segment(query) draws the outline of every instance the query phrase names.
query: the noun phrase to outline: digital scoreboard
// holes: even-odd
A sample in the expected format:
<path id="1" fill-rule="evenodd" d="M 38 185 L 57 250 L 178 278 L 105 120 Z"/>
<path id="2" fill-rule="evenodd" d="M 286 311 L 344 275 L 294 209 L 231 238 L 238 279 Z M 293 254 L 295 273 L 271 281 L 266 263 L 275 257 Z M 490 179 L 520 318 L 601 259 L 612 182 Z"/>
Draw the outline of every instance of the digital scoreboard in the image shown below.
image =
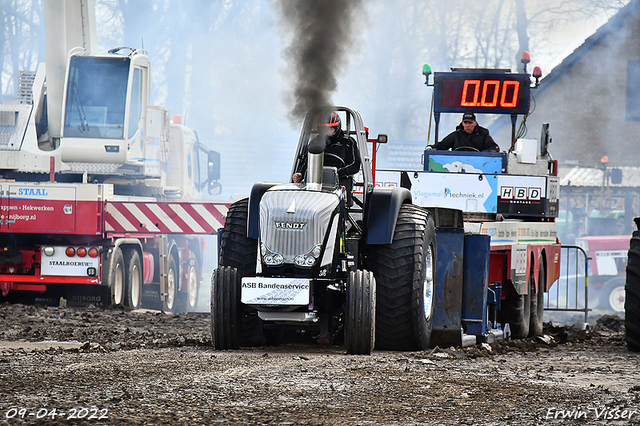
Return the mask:
<path id="1" fill-rule="evenodd" d="M 530 88 L 529 74 L 521 74 L 486 72 L 453 72 L 439 73 L 435 72 L 434 77 L 434 112 L 438 113 L 443 112 L 447 113 L 466 112 L 497 114 L 524 114 L 528 107 Z"/>

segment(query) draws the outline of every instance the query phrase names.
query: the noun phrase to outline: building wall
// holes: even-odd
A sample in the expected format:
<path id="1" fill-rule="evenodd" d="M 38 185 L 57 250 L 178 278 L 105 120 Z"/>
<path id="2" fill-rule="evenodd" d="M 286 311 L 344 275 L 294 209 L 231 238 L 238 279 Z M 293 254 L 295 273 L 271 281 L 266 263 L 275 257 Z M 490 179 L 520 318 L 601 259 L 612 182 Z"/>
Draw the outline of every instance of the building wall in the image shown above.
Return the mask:
<path id="1" fill-rule="evenodd" d="M 540 138 L 541 125 L 545 122 L 550 123 L 550 132 L 554 142 L 548 147 L 553 157 L 562 163 L 577 161 L 580 165 L 597 166 L 606 155 L 611 166 L 619 165 L 634 166 L 640 165 L 640 121 L 626 121 L 627 69 L 628 61 L 640 61 L 640 2 L 634 1 L 627 6 L 629 12 L 627 18 L 619 28 L 612 30 L 592 46 L 592 40 L 599 37 L 597 33 L 553 71 L 553 78 L 542 79 L 539 88 L 532 90 L 535 100 L 535 110 L 527 120 L 527 138 Z M 510 125 L 505 125 L 494 133 L 502 149 L 508 149 L 511 131 Z"/>

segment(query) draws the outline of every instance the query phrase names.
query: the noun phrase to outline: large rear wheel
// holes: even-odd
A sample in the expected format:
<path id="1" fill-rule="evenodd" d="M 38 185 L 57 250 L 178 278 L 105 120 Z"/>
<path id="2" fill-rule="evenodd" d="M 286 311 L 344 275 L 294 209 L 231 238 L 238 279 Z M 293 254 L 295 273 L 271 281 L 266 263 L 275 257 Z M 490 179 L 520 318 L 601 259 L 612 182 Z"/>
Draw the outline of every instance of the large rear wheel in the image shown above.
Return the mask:
<path id="1" fill-rule="evenodd" d="M 625 319 L 626 333 L 625 338 L 629 351 L 640 352 L 640 231 L 634 231 L 630 244 L 630 249 L 628 253 L 628 262 L 626 272 Z"/>
<path id="2" fill-rule="evenodd" d="M 369 268 L 375 275 L 377 292 L 376 309 L 376 347 L 381 349 L 400 350 L 423 350 L 428 348 L 433 324 L 433 311 L 434 281 L 436 274 L 435 228 L 433 219 L 428 212 L 413 205 L 403 205 L 398 214 L 393 241 L 390 245 L 372 246 L 369 255 Z"/>
<path id="3" fill-rule="evenodd" d="M 375 321 L 376 299 L 376 282 L 372 273 L 366 270 L 359 270 L 350 273 L 346 298 L 345 343 L 347 354 L 362 354 L 369 355 L 373 351 L 375 343 Z"/>
<path id="4" fill-rule="evenodd" d="M 238 269 L 238 274 L 242 277 L 255 276 L 256 272 L 257 248 L 257 240 L 253 239 L 247 237 L 248 199 L 245 198 L 234 203 L 230 206 L 225 220 L 225 224 L 221 240 L 220 266 L 230 266 Z"/>
<path id="5" fill-rule="evenodd" d="M 237 349 L 240 345 L 241 326 L 239 293 L 240 281 L 237 269 L 232 267 L 220 267 L 214 270 L 211 283 L 211 328 L 212 344 L 215 349 L 223 350 L 228 349 Z"/>

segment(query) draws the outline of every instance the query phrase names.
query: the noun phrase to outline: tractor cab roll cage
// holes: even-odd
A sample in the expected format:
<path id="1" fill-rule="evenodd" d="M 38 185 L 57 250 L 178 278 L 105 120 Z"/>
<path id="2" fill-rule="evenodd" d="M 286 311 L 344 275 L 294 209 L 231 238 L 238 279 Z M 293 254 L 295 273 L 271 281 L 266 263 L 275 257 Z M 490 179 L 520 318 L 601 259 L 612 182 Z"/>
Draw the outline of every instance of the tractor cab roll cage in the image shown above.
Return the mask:
<path id="1" fill-rule="evenodd" d="M 373 181 L 371 161 L 367 147 L 367 134 L 360 114 L 356 111 L 350 108 L 342 106 L 325 106 L 311 109 L 307 114 L 304 120 L 290 176 L 292 176 L 302 162 L 306 161 L 307 146 L 312 139 L 318 135 L 317 123 L 328 113 L 335 112 L 339 114 L 342 121 L 342 130 L 345 136 L 351 138 L 356 141 L 361 163 L 360 173 L 357 175 L 362 177 L 363 181 L 355 184 L 363 187 L 363 198 L 362 203 L 366 204 L 369 197 L 373 189 Z"/>

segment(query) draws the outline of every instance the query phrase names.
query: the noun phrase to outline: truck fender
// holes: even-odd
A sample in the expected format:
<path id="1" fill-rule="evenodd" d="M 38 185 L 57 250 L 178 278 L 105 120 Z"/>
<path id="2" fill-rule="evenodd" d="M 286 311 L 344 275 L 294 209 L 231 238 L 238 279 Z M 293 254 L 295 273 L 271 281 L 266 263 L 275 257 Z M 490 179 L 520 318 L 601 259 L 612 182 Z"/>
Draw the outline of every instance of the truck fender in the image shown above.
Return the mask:
<path id="1" fill-rule="evenodd" d="M 265 192 L 274 186 L 278 185 L 278 183 L 263 182 L 254 184 L 251 191 L 249 200 L 248 211 L 247 238 L 258 239 L 259 237 L 259 218 L 260 214 L 259 207 L 261 199 Z"/>
<path id="2" fill-rule="evenodd" d="M 368 198 L 366 219 L 367 239 L 367 244 L 391 244 L 393 240 L 395 228 L 399 211 L 401 206 L 406 203 L 411 204 L 412 198 L 411 193 L 408 189 L 400 187 L 395 187 L 391 188 L 374 188 L 372 192 Z"/>

